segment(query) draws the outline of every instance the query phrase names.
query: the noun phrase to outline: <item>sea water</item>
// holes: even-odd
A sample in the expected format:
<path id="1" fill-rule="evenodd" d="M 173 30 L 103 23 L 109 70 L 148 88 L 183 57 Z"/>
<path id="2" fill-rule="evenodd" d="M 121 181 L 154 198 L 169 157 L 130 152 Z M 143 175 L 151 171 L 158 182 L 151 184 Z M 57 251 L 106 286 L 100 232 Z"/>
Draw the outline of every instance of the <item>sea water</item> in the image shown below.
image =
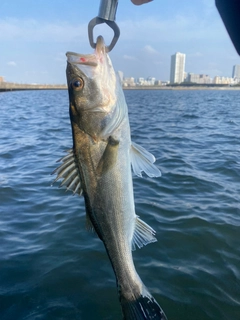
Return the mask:
<path id="1" fill-rule="evenodd" d="M 158 242 L 149 245 L 133 253 L 136 268 L 143 281 L 164 310 L 170 320 L 240 320 L 240 314 L 240 90 L 135 90 L 125 92 L 131 124 L 132 140 L 140 144 L 156 156 L 156 164 L 162 172 L 161 178 L 133 177 L 136 212 L 142 219 L 155 229 Z M 71 129 L 68 111 L 68 92 L 64 91 L 28 91 L 0 93 L 0 320 L 116 320 L 122 318 L 113 271 L 103 245 L 94 233 L 89 233 L 85 227 L 85 210 L 83 198 L 58 188 L 59 183 L 50 186 L 54 178 L 50 173 L 58 166 L 57 162 L 72 145 Z"/>

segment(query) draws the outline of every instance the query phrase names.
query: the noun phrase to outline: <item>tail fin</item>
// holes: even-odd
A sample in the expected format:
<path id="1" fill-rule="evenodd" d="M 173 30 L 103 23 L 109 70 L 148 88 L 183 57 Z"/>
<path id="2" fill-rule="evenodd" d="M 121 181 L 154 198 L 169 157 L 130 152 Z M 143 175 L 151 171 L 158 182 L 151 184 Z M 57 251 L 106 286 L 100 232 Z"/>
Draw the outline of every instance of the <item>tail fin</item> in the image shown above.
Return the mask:
<path id="1" fill-rule="evenodd" d="M 121 303 L 124 320 L 167 320 L 167 318 L 164 312 L 157 302 L 156 301 L 144 287 L 146 294 L 142 295 L 135 300 L 130 301 L 126 299 L 122 296 L 120 294 L 120 301 Z"/>

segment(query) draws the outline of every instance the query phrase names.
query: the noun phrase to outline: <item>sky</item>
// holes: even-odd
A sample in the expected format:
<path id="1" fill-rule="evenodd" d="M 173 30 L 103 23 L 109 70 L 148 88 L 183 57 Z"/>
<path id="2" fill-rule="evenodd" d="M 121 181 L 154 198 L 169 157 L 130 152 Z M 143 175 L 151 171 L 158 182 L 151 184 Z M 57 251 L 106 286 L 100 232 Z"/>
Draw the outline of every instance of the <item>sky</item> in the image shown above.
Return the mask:
<path id="1" fill-rule="evenodd" d="M 170 59 L 172 54 L 179 52 L 186 54 L 186 61 L 185 72 L 207 74 L 212 77 L 217 76 L 231 77 L 233 65 L 240 64 L 240 58 L 232 44 L 215 5 L 214 0 L 155 0 L 147 4 L 140 6 L 133 5 L 130 0 L 119 0 L 116 21 L 120 29 L 121 35 L 116 45 L 110 53 L 115 70 L 123 72 L 125 77 L 154 77 L 159 80 L 166 81 L 170 78 Z M 0 76 L 4 76 L 5 81 L 21 83 L 60 84 L 66 84 L 66 59 L 65 52 L 70 51 L 85 54 L 94 52 L 89 43 L 87 29 L 88 24 L 91 19 L 98 15 L 100 0 L 80 0 L 76 1 L 62 0 L 0 0 Z M 100 34 L 104 37 L 107 44 L 111 41 L 112 31 L 106 24 L 94 27 L 94 38 Z"/>

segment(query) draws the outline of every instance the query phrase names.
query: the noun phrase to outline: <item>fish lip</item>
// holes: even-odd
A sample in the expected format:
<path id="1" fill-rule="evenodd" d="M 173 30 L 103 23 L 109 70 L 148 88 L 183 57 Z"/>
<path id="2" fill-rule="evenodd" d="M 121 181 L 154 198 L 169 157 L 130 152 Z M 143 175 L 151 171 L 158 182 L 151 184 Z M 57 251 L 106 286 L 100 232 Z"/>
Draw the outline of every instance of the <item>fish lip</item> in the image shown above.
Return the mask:
<path id="1" fill-rule="evenodd" d="M 97 38 L 95 51 L 97 55 L 105 54 L 106 52 L 106 48 L 105 44 L 104 39 L 100 34 Z"/>

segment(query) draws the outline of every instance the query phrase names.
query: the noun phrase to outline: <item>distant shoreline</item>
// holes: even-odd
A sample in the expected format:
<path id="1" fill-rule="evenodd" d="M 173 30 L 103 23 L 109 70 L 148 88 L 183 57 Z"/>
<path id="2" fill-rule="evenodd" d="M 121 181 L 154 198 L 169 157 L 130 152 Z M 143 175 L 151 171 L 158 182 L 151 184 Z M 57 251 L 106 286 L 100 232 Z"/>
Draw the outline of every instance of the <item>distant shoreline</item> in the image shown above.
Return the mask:
<path id="1" fill-rule="evenodd" d="M 240 86 L 233 87 L 225 86 L 132 86 L 130 87 L 123 87 L 123 90 L 240 90 Z"/>
<path id="2" fill-rule="evenodd" d="M 4 82 L 0 82 L 0 92 L 13 91 L 32 90 L 63 90 L 67 89 L 67 85 L 47 85 L 31 84 L 21 84 Z"/>
<path id="3" fill-rule="evenodd" d="M 232 87 L 228 86 L 130 86 L 126 87 L 123 87 L 123 90 L 240 90 L 240 86 L 236 86 Z M 0 92 L 12 91 L 31 90 L 65 90 L 67 89 L 67 85 L 53 85 L 25 84 L 21 84 L 4 82 L 0 82 Z"/>

